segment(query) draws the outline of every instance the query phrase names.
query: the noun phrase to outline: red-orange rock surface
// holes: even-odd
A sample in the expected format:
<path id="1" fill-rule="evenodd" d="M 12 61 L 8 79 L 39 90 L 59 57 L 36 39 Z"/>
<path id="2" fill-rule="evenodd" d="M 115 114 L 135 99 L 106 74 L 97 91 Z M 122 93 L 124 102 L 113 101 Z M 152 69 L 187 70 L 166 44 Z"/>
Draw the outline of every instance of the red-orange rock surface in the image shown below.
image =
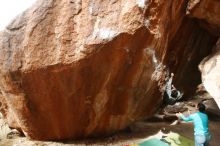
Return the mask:
<path id="1" fill-rule="evenodd" d="M 205 30 L 201 29 L 196 20 L 185 17 L 187 2 L 183 0 L 176 1 L 170 0 L 151 0 L 147 1 L 141 0 L 84 0 L 39 0 L 34 6 L 18 17 L 8 26 L 6 30 L 0 33 L 0 90 L 7 106 L 6 116 L 13 121 L 13 127 L 20 127 L 26 136 L 34 139 L 49 140 L 72 138 L 78 138 L 108 134 L 124 128 L 134 121 L 151 115 L 157 110 L 161 103 L 165 84 L 164 80 L 169 70 L 175 73 L 175 83 L 179 89 L 183 90 L 189 96 L 199 82 L 197 65 L 210 51 L 216 39 Z"/>
<path id="2" fill-rule="evenodd" d="M 217 35 L 220 36 L 220 1 L 218 0 L 190 0 L 187 9 L 187 14 L 200 20 L 201 25 L 208 29 L 212 33 Z"/>

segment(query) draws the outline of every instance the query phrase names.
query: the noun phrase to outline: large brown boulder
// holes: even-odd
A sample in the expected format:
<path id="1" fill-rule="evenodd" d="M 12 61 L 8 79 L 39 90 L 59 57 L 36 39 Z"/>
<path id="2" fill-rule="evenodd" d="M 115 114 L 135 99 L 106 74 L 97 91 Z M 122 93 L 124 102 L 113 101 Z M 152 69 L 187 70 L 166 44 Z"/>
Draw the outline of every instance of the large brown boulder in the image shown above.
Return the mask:
<path id="1" fill-rule="evenodd" d="M 182 90 L 188 95 L 192 94 L 200 80 L 197 65 L 210 52 L 211 48 L 216 41 L 215 37 L 199 27 L 197 21 L 185 16 L 187 2 L 183 0 L 153 0 L 149 1 L 139 0 L 48 0 L 39 0 L 35 5 L 16 18 L 0 35 L 0 89 L 7 108 L 5 116 L 13 122 L 11 126 L 21 128 L 25 135 L 33 139 L 50 140 L 55 140 L 71 138 L 81 138 L 91 136 L 107 135 L 124 128 L 136 120 L 151 116 L 161 105 L 165 86 L 165 80 L 169 72 L 175 72 L 174 80 L 177 87 Z"/>

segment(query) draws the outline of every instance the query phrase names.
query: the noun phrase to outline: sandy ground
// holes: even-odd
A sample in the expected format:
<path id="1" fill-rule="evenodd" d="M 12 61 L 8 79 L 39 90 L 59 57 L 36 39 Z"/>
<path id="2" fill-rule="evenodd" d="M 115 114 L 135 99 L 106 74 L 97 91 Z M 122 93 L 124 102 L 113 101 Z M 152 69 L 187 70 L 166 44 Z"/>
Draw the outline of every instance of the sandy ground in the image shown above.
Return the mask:
<path id="1" fill-rule="evenodd" d="M 19 135 L 9 129 L 2 119 L 0 119 L 0 124 L 1 128 L 0 133 L 0 146 L 124 146 L 122 145 L 133 143 L 139 140 L 144 139 L 157 133 L 162 129 L 164 129 L 172 131 L 180 134 L 191 139 L 193 139 L 193 124 L 191 123 L 179 123 L 175 125 L 170 125 L 172 124 L 174 120 L 172 118 L 165 121 L 163 120 L 157 120 L 153 119 L 149 120 L 141 121 L 135 123 L 128 129 L 120 132 L 109 137 L 98 139 L 90 139 L 78 141 L 69 141 L 55 142 L 51 142 L 33 141 Z M 215 112 L 214 115 L 210 115 L 209 127 L 212 134 L 212 139 L 210 143 L 210 146 L 219 146 L 220 144 L 220 117 L 215 115 Z M 195 108 L 194 108 L 192 105 L 191 109 L 187 108 L 193 113 Z M 191 101 L 188 103 L 195 103 L 198 101 L 192 102 Z M 187 114 L 188 111 L 184 113 Z"/>

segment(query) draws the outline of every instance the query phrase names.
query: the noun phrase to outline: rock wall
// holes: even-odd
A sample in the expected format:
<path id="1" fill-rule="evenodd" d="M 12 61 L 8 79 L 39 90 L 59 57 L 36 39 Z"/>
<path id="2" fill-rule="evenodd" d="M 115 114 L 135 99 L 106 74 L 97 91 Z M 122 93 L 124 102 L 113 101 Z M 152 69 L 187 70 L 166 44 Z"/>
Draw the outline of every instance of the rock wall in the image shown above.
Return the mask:
<path id="1" fill-rule="evenodd" d="M 189 16 L 196 18 L 200 20 L 200 25 L 208 30 L 213 34 L 219 36 L 220 34 L 220 1 L 218 0 L 190 0 L 187 7 L 187 14 L 189 14 Z"/>
<path id="2" fill-rule="evenodd" d="M 181 90 L 185 91 L 185 95 L 190 95 L 199 80 L 196 73 L 198 62 L 209 53 L 212 46 L 216 43 L 216 38 L 200 27 L 196 20 L 185 16 L 187 4 L 185 0 L 174 1 L 170 0 L 145 0 L 109 0 L 46 0 L 39 0 L 35 5 L 16 18 L 0 35 L 0 89 L 2 93 L 2 97 L 7 105 L 6 112 L 6 118 L 14 121 L 12 127 L 20 127 L 25 135 L 33 139 L 48 140 L 56 140 L 72 138 L 81 138 L 92 136 L 107 135 L 124 128 L 136 120 L 151 116 L 162 104 L 165 81 L 170 71 L 175 72 L 175 83 Z"/>
<path id="3" fill-rule="evenodd" d="M 202 80 L 204 85 L 206 89 L 209 93 L 215 100 L 219 108 L 220 106 L 220 84 L 219 86 L 220 72 L 220 39 L 219 39 L 212 53 L 201 62 L 199 66 L 200 70 L 202 74 Z"/>
<path id="4" fill-rule="evenodd" d="M 210 37 L 210 33 L 198 27 L 200 22 L 199 21 L 186 18 L 179 29 L 176 33 L 173 38 L 170 38 L 170 42 L 168 46 L 168 51 L 166 58 L 166 63 L 168 67 L 169 65 L 170 70 L 176 74 L 174 80 L 174 84 L 180 91 L 184 92 L 184 98 L 189 98 L 193 96 L 196 90 L 198 85 L 202 82 L 201 79 L 201 74 L 198 68 L 198 64 L 208 55 L 211 54 L 212 50 L 212 46 L 214 46 L 217 39 L 216 37 Z"/>
<path id="5" fill-rule="evenodd" d="M 188 5 L 188 7 L 187 11 L 189 15 L 199 20 L 200 25 L 218 38 L 218 41 L 211 51 L 209 56 L 208 56 L 200 63 L 199 67 L 202 74 L 202 80 L 204 85 L 206 89 L 215 100 L 220 108 L 220 93 L 219 82 L 220 72 L 219 74 L 220 67 L 219 62 L 220 56 L 219 58 L 220 48 L 220 38 L 219 40 L 220 32 L 220 1 L 218 0 L 191 0 Z"/>

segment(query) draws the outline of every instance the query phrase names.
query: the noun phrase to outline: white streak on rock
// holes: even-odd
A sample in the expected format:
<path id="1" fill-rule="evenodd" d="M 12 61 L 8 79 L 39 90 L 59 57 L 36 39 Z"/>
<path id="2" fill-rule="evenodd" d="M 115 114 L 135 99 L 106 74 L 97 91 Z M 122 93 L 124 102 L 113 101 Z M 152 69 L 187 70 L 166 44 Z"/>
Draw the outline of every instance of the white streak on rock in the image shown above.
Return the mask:
<path id="1" fill-rule="evenodd" d="M 119 33 L 109 28 L 102 28 L 100 29 L 95 29 L 92 36 L 94 37 L 92 38 L 98 38 L 106 40 L 110 40 L 114 38 L 114 37 Z"/>
<path id="2" fill-rule="evenodd" d="M 146 19 L 144 23 L 145 27 L 149 29 L 150 25 L 150 20 Z"/>
<path id="3" fill-rule="evenodd" d="M 145 51 L 145 53 L 151 57 L 152 57 L 152 61 L 154 68 L 154 72 L 152 74 L 151 79 L 157 81 L 159 81 L 163 75 L 166 71 L 166 66 L 164 66 L 161 62 L 157 60 L 155 52 L 155 50 L 151 48 L 147 48 L 143 50 Z M 158 83 L 158 86 L 161 86 L 160 89 L 161 92 L 164 92 L 165 88 L 164 88 L 160 85 Z"/>
<path id="4" fill-rule="evenodd" d="M 98 33 L 100 38 L 105 39 L 110 39 L 114 38 L 117 34 L 117 32 L 108 28 L 101 28 L 100 30 L 99 28 L 99 33 Z"/>
<path id="5" fill-rule="evenodd" d="M 91 6 L 90 5 L 89 10 L 90 15 L 94 14 L 93 13 L 93 7 Z"/>
<path id="6" fill-rule="evenodd" d="M 158 64 L 158 62 L 155 54 L 155 50 L 154 50 L 150 48 L 146 48 L 145 50 L 148 55 L 152 56 L 152 61 L 156 67 Z"/>
<path id="7" fill-rule="evenodd" d="M 145 6 L 145 0 L 136 0 L 137 4 L 140 8 L 144 8 Z"/>
<path id="8" fill-rule="evenodd" d="M 124 50 L 128 53 L 129 53 L 129 49 L 128 48 L 124 48 Z"/>

